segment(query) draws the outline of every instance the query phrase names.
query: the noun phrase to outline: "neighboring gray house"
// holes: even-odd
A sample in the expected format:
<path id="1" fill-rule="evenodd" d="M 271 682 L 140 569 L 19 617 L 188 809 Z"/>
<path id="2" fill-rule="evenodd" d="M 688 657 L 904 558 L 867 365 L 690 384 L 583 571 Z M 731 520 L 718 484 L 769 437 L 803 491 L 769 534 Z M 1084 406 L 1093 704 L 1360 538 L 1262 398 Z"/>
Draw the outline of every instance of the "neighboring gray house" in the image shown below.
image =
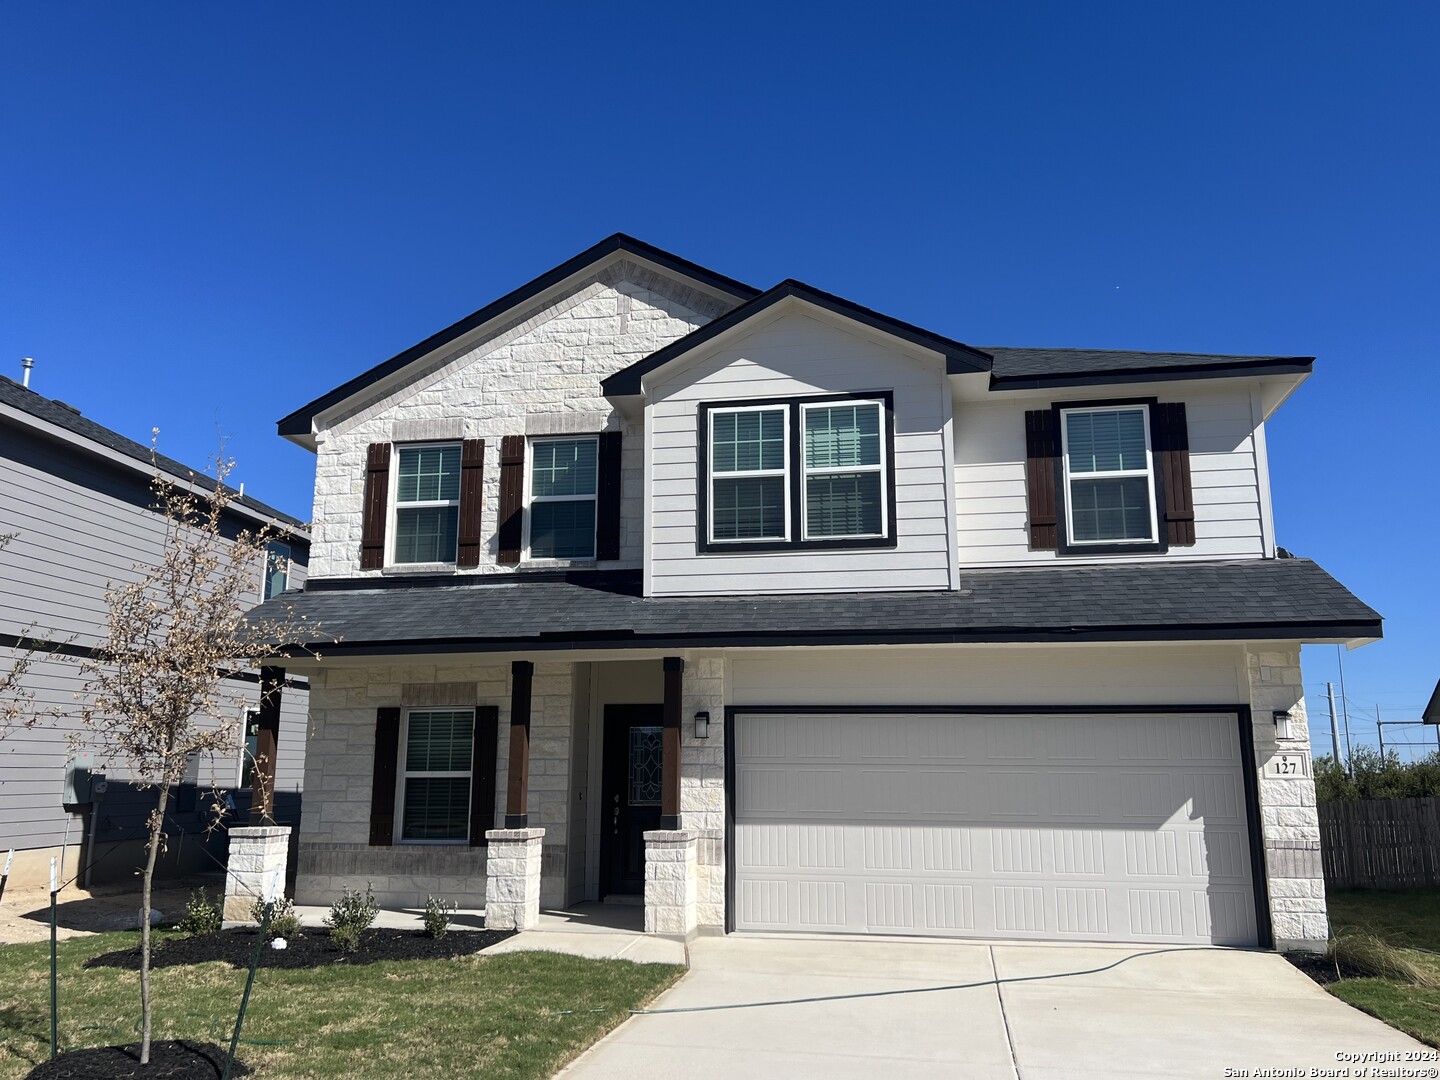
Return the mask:
<path id="1" fill-rule="evenodd" d="M 310 577 L 304 588 L 259 609 L 304 613 L 341 641 L 287 667 L 311 680 L 311 729 L 296 894 L 310 904 L 370 880 L 387 903 L 417 905 L 435 891 L 522 926 L 543 906 L 643 894 L 648 929 L 676 933 L 768 930 L 1321 947 L 1328 933 L 1300 663 L 1301 644 L 1378 639 L 1381 618 L 1317 566 L 1276 547 L 1265 423 L 1311 373 L 1311 358 L 972 347 L 792 281 L 761 291 L 625 236 L 615 236 L 284 418 L 279 433 L 318 454 Z"/>
<path id="2" fill-rule="evenodd" d="M 64 854 L 67 871 L 94 862 L 93 883 L 131 879 L 141 859 L 145 817 L 153 803 L 153 793 L 136 791 L 121 768 L 100 759 L 93 766 L 109 780 L 104 794 L 64 803 L 71 720 L 84 681 L 76 661 L 104 635 L 106 583 L 126 579 L 134 566 L 159 557 L 164 523 L 153 507 L 151 450 L 83 417 L 78 410 L 0 376 L 0 535 L 14 534 L 0 553 L 0 664 L 7 666 L 21 639 L 42 642 L 22 685 L 34 695 L 32 712 L 42 716 L 58 710 L 60 721 L 7 732 L 0 742 L 0 861 L 9 848 L 17 849 L 12 884 L 44 882 L 51 856 Z M 244 822 L 251 802 L 241 742 L 231 755 L 195 763 L 192 778 L 173 795 L 167 828 L 171 836 L 161 873 L 219 869 L 225 857 L 225 834 L 205 835 L 206 819 L 196 788 L 208 790 L 212 779 L 233 793 L 237 811 L 229 820 Z M 304 583 L 310 542 L 302 523 L 245 495 L 236 499 L 226 525 L 237 530 L 276 521 L 286 532 L 265 566 L 255 566 L 256 602 Z M 283 822 L 298 822 L 304 757 L 305 684 L 302 679 L 284 692 L 282 735 L 277 759 L 276 816 Z M 233 676 L 238 693 L 259 702 L 258 675 L 240 671 Z M 161 456 L 162 472 L 184 482 L 192 471 Z M 196 483 L 213 488 L 213 481 L 197 475 Z"/>

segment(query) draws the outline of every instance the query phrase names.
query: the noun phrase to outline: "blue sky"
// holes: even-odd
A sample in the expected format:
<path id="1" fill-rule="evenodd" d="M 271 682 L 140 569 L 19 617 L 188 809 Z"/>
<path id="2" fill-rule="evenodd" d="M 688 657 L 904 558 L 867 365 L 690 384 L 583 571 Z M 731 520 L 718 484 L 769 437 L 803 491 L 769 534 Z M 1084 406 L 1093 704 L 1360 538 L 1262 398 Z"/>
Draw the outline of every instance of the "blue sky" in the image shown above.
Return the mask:
<path id="1" fill-rule="evenodd" d="M 1387 639 L 1344 658 L 1354 735 L 1371 742 L 1375 728 L 1358 714 L 1415 715 L 1440 675 L 1435 552 L 1440 520 L 1435 464 L 1440 213 L 1439 67 L 1433 61 L 1440 9 L 1420 4 L 1126 4 L 774 5 L 182 4 L 6 4 L 0 18 L 0 371 L 17 377 L 19 356 L 36 357 L 34 388 L 142 441 L 158 425 L 165 452 L 200 464 L 223 437 L 251 494 L 307 518 L 314 459 L 274 435 L 278 417 L 619 229 L 760 287 L 791 276 L 970 343 L 1317 355 L 1316 374 L 1271 423 L 1269 441 L 1280 543 L 1319 562 L 1387 616 Z M 1305 655 L 1317 749 L 1328 745 L 1323 683 L 1336 677 L 1335 649 L 1317 646 Z"/>

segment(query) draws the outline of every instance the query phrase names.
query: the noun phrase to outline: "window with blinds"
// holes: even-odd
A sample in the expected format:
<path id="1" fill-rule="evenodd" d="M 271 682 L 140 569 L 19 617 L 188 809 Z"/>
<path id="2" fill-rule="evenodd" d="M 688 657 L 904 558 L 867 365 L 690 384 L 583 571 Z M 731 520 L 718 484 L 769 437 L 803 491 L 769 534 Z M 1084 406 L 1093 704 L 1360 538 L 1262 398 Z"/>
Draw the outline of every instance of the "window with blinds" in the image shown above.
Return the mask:
<path id="1" fill-rule="evenodd" d="M 411 709 L 406 714 L 401 750 L 400 840 L 409 843 L 466 843 L 469 838 L 471 779 L 475 717 L 474 709 L 425 710 Z"/>
<path id="2" fill-rule="evenodd" d="M 1141 405 L 1061 410 L 1062 453 L 1064 464 L 1069 543 L 1077 544 L 1155 541 L 1155 490 L 1147 408 Z"/>
<path id="3" fill-rule="evenodd" d="M 461 446 L 454 444 L 414 444 L 397 446 L 394 560 L 395 564 L 450 563 L 456 562 L 460 496 Z"/>
<path id="4" fill-rule="evenodd" d="M 788 411 L 784 406 L 713 409 L 709 415 L 710 477 L 710 539 L 714 542 L 788 539 Z"/>
<path id="5" fill-rule="evenodd" d="M 883 535 L 886 530 L 885 516 L 883 442 L 881 435 L 881 405 L 877 402 L 801 405 L 804 437 L 803 533 L 805 538 L 866 537 Z"/>
<path id="6" fill-rule="evenodd" d="M 596 555 L 598 440 L 592 437 L 583 439 L 535 440 L 531 443 L 529 554 L 531 559 L 593 559 Z"/>

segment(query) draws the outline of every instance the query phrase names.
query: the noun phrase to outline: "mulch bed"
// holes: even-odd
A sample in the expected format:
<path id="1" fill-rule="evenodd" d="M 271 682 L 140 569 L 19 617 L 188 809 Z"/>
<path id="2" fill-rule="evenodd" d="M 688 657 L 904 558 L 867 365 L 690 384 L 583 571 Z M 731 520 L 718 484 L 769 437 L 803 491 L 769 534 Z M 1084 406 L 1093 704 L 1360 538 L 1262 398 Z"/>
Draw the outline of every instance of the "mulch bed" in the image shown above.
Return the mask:
<path id="1" fill-rule="evenodd" d="M 26 1080 L 161 1080 L 215 1080 L 222 1075 L 227 1051 L 214 1044 L 176 1040 L 152 1041 L 149 1065 L 140 1066 L 139 1044 L 120 1047 L 90 1048 L 66 1052 L 37 1066 L 26 1075 Z M 252 1071 L 237 1058 L 231 1073 L 232 1077 L 252 1075 Z"/>
<path id="2" fill-rule="evenodd" d="M 1325 986 L 1345 978 L 1364 977 L 1364 973 L 1341 963 L 1338 976 L 1335 961 L 1330 957 L 1313 953 L 1292 952 L 1283 954 L 1287 960 L 1319 985 Z"/>
<path id="3" fill-rule="evenodd" d="M 364 933 L 357 951 L 343 954 L 331 943 L 327 929 L 307 929 L 302 936 L 289 938 L 285 949 L 262 948 L 260 960 L 261 969 L 303 969 L 337 965 L 363 965 L 383 961 L 399 961 L 445 959 L 471 955 L 513 935 L 514 931 L 488 930 L 453 930 L 437 940 L 417 930 L 372 928 Z M 194 937 L 174 938 L 155 944 L 151 959 L 152 969 L 222 961 L 238 968 L 249 969 L 259 931 L 238 929 Z M 140 964 L 139 947 L 108 952 L 86 962 L 86 968 L 107 967 L 138 971 Z"/>

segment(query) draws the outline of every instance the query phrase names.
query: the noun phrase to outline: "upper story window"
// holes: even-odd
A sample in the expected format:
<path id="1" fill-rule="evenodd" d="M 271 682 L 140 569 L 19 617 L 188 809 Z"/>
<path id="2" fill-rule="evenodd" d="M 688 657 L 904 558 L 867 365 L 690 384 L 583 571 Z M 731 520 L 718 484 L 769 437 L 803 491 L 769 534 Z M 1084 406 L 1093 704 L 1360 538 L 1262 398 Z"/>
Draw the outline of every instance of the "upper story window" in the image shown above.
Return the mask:
<path id="1" fill-rule="evenodd" d="M 831 397 L 750 403 L 728 403 L 700 406 L 706 470 L 701 484 L 701 551 L 776 551 L 812 547 L 894 547 L 891 401 L 888 393 L 862 397 Z"/>
<path id="2" fill-rule="evenodd" d="M 401 445 L 396 447 L 394 564 L 452 563 L 456 560 L 460 497 L 461 448 L 458 443 Z"/>
<path id="3" fill-rule="evenodd" d="M 1155 491 L 1147 406 L 1142 405 L 1061 410 L 1062 456 L 1064 464 L 1068 540 L 1071 545 L 1155 542 Z"/>
<path id="4" fill-rule="evenodd" d="M 590 437 L 577 439 L 536 439 L 531 442 L 529 537 L 529 558 L 536 559 L 590 560 L 596 558 L 598 439 Z"/>
<path id="5" fill-rule="evenodd" d="M 264 573 L 262 585 L 262 600 L 269 600 L 284 593 L 288 586 L 288 577 L 292 554 L 292 550 L 289 544 L 273 539 L 266 546 Z"/>

